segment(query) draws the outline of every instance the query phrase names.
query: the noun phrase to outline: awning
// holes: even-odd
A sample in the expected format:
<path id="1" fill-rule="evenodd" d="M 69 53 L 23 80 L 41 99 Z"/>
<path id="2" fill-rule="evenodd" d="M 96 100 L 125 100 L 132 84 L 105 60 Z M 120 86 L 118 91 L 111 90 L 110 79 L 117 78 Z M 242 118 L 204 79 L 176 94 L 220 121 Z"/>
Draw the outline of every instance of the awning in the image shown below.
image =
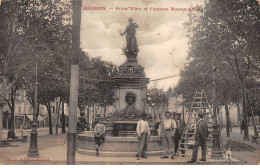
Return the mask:
<path id="1" fill-rule="evenodd" d="M 26 115 L 29 120 L 32 121 L 33 121 L 33 115 Z M 38 117 L 38 121 L 43 121 L 45 119 L 43 117 L 39 115 Z"/>
<path id="2" fill-rule="evenodd" d="M 43 117 L 39 115 L 38 117 L 38 121 L 43 121 L 45 119 Z"/>
<path id="3" fill-rule="evenodd" d="M 26 116 L 29 120 L 33 121 L 33 115 L 26 115 Z"/>

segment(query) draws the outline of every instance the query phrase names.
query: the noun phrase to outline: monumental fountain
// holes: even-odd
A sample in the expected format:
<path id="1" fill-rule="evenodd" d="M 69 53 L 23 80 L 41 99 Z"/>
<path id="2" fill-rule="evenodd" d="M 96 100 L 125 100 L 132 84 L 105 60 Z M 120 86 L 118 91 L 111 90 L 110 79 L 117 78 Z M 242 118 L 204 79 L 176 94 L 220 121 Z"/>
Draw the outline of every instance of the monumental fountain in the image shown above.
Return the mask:
<path id="1" fill-rule="evenodd" d="M 145 111 L 146 99 L 147 85 L 149 81 L 145 74 L 144 69 L 137 61 L 138 50 L 139 51 L 135 34 L 136 28 L 140 27 L 135 23 L 133 23 L 133 19 L 129 17 L 129 24 L 124 32 L 119 34 L 123 35 L 126 34 L 126 39 L 127 45 L 122 50 L 127 59 L 119 68 L 119 72 L 117 76 L 113 78 L 114 90 L 115 109 L 109 119 L 104 119 L 104 123 L 106 127 L 105 141 L 101 145 L 99 148 L 99 152 L 100 156 L 136 156 L 138 138 L 136 134 L 136 127 L 137 123 L 141 118 L 141 113 L 148 113 Z M 94 141 L 94 136 L 93 132 L 87 132 L 78 135 L 78 145 L 77 152 L 88 155 L 95 155 L 96 153 Z M 147 155 L 160 155 L 163 151 L 163 146 L 161 140 L 156 134 L 156 129 L 159 123 L 155 121 L 149 120 L 149 125 L 151 133 L 151 137 L 148 144 Z"/>

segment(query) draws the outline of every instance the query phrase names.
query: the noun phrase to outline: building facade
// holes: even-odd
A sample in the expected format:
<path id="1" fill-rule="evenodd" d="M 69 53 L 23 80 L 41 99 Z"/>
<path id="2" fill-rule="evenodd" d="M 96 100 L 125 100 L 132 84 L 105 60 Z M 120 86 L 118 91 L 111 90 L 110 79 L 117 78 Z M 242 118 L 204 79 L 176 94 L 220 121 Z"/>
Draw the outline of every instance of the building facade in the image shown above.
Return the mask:
<path id="1" fill-rule="evenodd" d="M 15 106 L 14 113 L 15 117 L 14 119 L 15 129 L 19 129 L 22 127 L 25 129 L 30 129 L 33 119 L 33 108 L 30 102 L 28 101 L 25 90 L 18 90 L 16 91 L 15 100 Z M 44 105 L 40 104 L 39 106 L 38 125 L 40 127 L 44 127 L 49 126 L 49 117 L 47 107 Z M 53 101 L 55 102 L 51 102 L 51 111 L 52 125 L 56 125 L 57 121 L 60 126 L 60 120 L 58 117 L 60 118 L 62 110 L 61 107 L 58 102 L 58 100 Z M 2 123 L 3 129 L 11 129 L 11 112 L 10 108 L 7 103 L 6 103 L 3 108 L 3 119 Z M 64 112 L 65 116 L 68 116 L 68 106 L 65 102 L 64 107 Z M 10 95 L 6 98 L 10 101 Z M 59 111 L 57 111 L 58 107 L 58 106 L 60 106 Z"/>

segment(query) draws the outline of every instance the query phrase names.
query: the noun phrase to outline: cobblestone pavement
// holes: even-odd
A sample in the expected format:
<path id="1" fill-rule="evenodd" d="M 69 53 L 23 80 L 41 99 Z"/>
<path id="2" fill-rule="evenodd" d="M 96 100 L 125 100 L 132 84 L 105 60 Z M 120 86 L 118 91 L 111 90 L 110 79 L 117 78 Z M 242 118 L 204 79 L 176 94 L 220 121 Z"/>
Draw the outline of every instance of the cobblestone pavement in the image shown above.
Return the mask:
<path id="1" fill-rule="evenodd" d="M 38 138 L 38 146 L 39 150 L 40 158 L 31 159 L 27 158 L 27 154 L 29 147 L 30 136 L 27 142 L 16 142 L 19 146 L 10 148 L 6 147 L 0 148 L 0 164 L 55 164 L 53 165 L 62 164 L 66 164 L 67 147 L 66 143 L 64 144 L 66 136 L 65 134 L 53 135 L 48 135 L 48 130 L 42 130 Z M 76 164 L 100 164 L 104 165 L 109 164 L 115 165 L 122 164 L 132 164 L 136 165 L 147 164 L 147 165 L 154 164 L 160 164 L 164 165 L 173 164 L 186 164 L 186 161 L 191 159 L 188 157 L 183 158 L 179 157 L 174 160 L 168 159 L 161 159 L 157 156 L 152 156 L 147 159 L 136 160 L 136 157 L 100 157 L 83 155 L 76 152 Z M 239 163 L 235 160 L 234 164 L 254 164 L 254 165 L 259 163 L 259 158 L 258 160 L 260 146 L 257 144 L 249 142 L 245 142 L 253 146 L 257 149 L 253 152 L 249 151 L 238 151 L 232 152 L 233 158 L 239 159 Z M 228 139 L 244 142 L 242 140 L 242 136 L 240 133 L 239 128 L 234 128 L 230 138 L 227 139 L 224 128 L 222 131 L 222 138 L 224 145 Z M 212 160 L 208 159 L 206 163 L 204 162 L 198 162 L 194 164 L 225 164 L 225 161 Z M 252 128 L 250 128 L 250 135 L 252 135 Z"/>
<path id="2" fill-rule="evenodd" d="M 45 128 L 37 128 L 38 134 L 38 136 L 45 136 L 49 134 L 49 128 L 47 127 L 43 127 Z M 7 136 L 8 130 L 4 129 L 2 132 L 2 138 L 3 140 L 7 139 Z M 23 132 L 23 136 L 30 136 L 30 133 L 31 129 L 24 129 Z M 22 134 L 20 129 L 16 129 L 15 132 L 16 136 L 20 137 Z M 53 133 L 55 133 L 55 129 L 53 126 Z M 61 132 L 60 129 L 62 128 L 59 128 L 59 132 Z"/>
<path id="3" fill-rule="evenodd" d="M 235 141 L 240 143 L 244 143 L 251 146 L 255 148 L 257 150 L 251 151 L 232 151 L 232 156 L 237 159 L 241 161 L 241 164 L 254 165 L 259 164 L 260 162 L 260 143 L 258 139 L 259 144 L 255 143 L 254 143 L 250 140 L 251 141 L 243 141 L 243 134 L 240 134 L 240 128 L 238 127 L 233 127 L 232 130 L 232 132 L 230 132 L 230 137 L 226 137 L 226 131 L 225 127 L 221 132 L 221 135 L 224 146 L 226 144 L 228 140 Z M 254 133 L 253 127 L 249 127 L 249 136 L 251 140 L 251 137 Z"/>
<path id="4" fill-rule="evenodd" d="M 53 135 L 47 135 L 49 134 L 48 129 L 43 129 L 45 130 L 38 130 L 38 135 L 39 133 L 38 140 L 38 148 L 39 152 L 47 148 L 50 148 L 63 144 L 66 137 L 66 135 L 65 134 Z M 16 147 L 1 147 L 0 150 L 0 160 L 4 160 L 6 159 L 15 157 L 27 154 L 29 148 L 30 142 L 30 136 L 29 131 L 24 134 L 28 134 L 27 141 L 25 142 L 15 142 L 11 144 L 16 145 L 18 146 Z M 61 131 L 62 130 L 59 130 L 59 134 Z"/>

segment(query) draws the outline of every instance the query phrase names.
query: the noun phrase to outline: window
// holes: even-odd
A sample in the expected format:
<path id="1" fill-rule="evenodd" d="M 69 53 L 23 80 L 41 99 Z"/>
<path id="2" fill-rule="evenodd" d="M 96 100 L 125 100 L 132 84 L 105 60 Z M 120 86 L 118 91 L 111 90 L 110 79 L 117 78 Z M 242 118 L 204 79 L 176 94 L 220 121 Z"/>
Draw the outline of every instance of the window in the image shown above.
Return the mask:
<path id="1" fill-rule="evenodd" d="M 16 101 L 20 101 L 20 94 L 18 93 L 16 93 L 15 98 Z"/>
<path id="2" fill-rule="evenodd" d="M 44 113 L 44 107 L 40 107 L 40 114 L 43 115 Z"/>
<path id="3" fill-rule="evenodd" d="M 21 106 L 19 106 L 18 109 L 18 113 L 21 114 Z"/>
<path id="4" fill-rule="evenodd" d="M 24 94 L 20 94 L 20 101 L 24 101 Z"/>
<path id="5" fill-rule="evenodd" d="M 51 106 L 51 109 L 52 113 L 55 113 L 55 107 L 53 106 Z"/>
<path id="6" fill-rule="evenodd" d="M 33 114 L 33 107 L 31 105 L 30 108 L 29 113 L 32 114 Z"/>

